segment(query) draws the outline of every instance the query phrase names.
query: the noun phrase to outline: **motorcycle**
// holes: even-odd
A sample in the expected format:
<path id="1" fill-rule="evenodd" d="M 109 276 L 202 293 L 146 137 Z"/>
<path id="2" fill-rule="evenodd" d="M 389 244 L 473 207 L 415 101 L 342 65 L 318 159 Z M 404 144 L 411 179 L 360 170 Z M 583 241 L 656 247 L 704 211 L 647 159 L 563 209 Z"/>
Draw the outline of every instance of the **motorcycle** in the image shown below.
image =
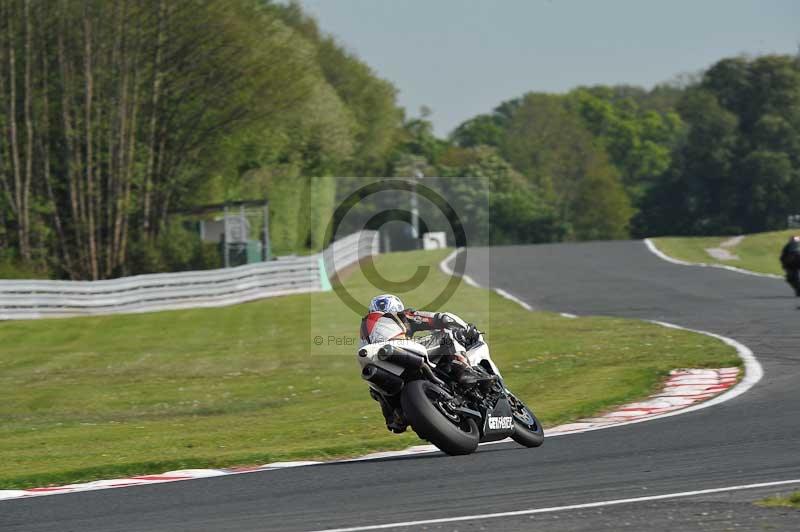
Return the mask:
<path id="1" fill-rule="evenodd" d="M 358 350 L 357 357 L 362 369 L 362 377 L 374 391 L 387 397 L 399 397 L 403 415 L 417 435 L 450 455 L 470 454 L 476 450 L 479 443 L 500 440 L 510 437 L 519 444 L 528 447 L 539 447 L 544 441 L 543 429 L 533 412 L 505 386 L 500 371 L 492 360 L 482 332 L 465 350 L 457 331 L 445 329 L 416 340 L 395 340 L 367 345 Z M 444 362 L 452 353 L 465 351 L 466 358 L 477 376 L 477 381 L 464 386 L 446 370 Z"/>

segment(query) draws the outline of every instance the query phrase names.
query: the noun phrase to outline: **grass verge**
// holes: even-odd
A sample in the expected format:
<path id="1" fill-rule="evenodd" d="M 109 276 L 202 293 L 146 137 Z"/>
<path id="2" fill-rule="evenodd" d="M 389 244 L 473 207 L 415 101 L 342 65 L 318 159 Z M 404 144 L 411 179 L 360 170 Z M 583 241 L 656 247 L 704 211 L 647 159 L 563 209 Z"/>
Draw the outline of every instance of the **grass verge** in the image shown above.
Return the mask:
<path id="1" fill-rule="evenodd" d="M 758 505 L 764 507 L 784 507 L 800 509 L 800 492 L 795 492 L 786 496 L 782 496 L 778 495 L 766 498 L 756 503 Z"/>
<path id="2" fill-rule="evenodd" d="M 706 248 L 714 248 L 732 237 L 662 237 L 652 239 L 656 246 L 663 252 L 671 257 L 693 263 L 723 264 L 761 273 L 784 275 L 779 260 L 781 250 L 791 236 L 798 233 L 797 229 L 781 231 L 760 233 L 748 235 L 736 246 L 727 248 L 731 253 L 738 256 L 740 260 L 717 260 L 706 252 Z"/>
<path id="3" fill-rule="evenodd" d="M 369 397 L 354 356 L 360 316 L 345 307 L 334 292 L 267 299 L 231 307 L 129 315 L 0 323 L 0 489 L 40 486 L 190 468 L 261 464 L 279 460 L 332 458 L 406 447 L 420 442 L 412 433 L 396 436 L 386 431 L 377 404 Z M 609 318 L 567 319 L 555 314 L 526 312 L 490 291 L 461 284 L 445 307 L 484 328 L 496 362 L 504 372 L 508 385 L 534 408 L 546 426 L 577 419 L 647 395 L 673 368 L 740 366 L 735 350 L 709 337 L 635 321 Z M 376 258 L 376 267 L 386 278 L 399 283 L 394 289 L 410 307 L 428 300 L 449 280 L 436 268 L 446 251 L 397 253 Z M 379 291 L 358 270 L 344 282 L 353 297 L 363 302 Z M 427 279 L 415 289 L 402 282 L 408 272 L 421 267 L 430 269 Z M 323 338 L 322 346 L 315 345 L 314 337 Z"/>

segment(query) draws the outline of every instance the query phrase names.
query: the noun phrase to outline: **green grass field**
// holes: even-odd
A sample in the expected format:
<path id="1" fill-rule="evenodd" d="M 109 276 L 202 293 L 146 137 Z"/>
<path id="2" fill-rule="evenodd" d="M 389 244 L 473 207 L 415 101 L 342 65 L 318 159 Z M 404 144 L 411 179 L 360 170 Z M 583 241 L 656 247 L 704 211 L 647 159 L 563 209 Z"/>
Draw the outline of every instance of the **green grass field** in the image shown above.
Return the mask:
<path id="1" fill-rule="evenodd" d="M 756 272 L 782 275 L 783 271 L 779 261 L 781 250 L 791 236 L 800 233 L 797 229 L 784 231 L 770 232 L 746 235 L 742 242 L 736 246 L 727 249 L 733 254 L 737 255 L 740 259 L 726 261 L 716 260 L 704 250 L 715 247 L 732 237 L 665 237 L 652 239 L 658 248 L 667 255 L 682 260 L 695 263 L 722 264 L 738 267 Z"/>
<path id="2" fill-rule="evenodd" d="M 377 404 L 368 395 L 366 385 L 360 378 L 353 344 L 357 339 L 360 316 L 345 307 L 334 292 L 267 299 L 231 307 L 116 316 L 0 323 L 0 488 L 28 487 L 188 468 L 262 464 L 278 460 L 327 458 L 359 455 L 370 451 L 403 448 L 420 442 L 411 432 L 398 437 L 386 431 Z M 733 349 L 711 338 L 636 321 L 606 318 L 567 319 L 553 313 L 530 313 L 491 292 L 462 284 L 446 307 L 487 330 L 487 339 L 509 385 L 536 410 L 546 426 L 573 420 L 649 394 L 672 368 L 733 366 L 741 364 Z M 376 266 L 388 279 L 400 282 L 419 265 L 431 268 L 424 284 L 408 293 L 395 289 L 409 306 L 422 305 L 449 280 L 436 267 L 447 251 L 399 253 L 377 257 Z M 364 303 L 378 291 L 357 271 L 344 282 L 352 294 Z M 314 336 L 325 338 L 323 346 L 314 345 Z"/>
<path id="3" fill-rule="evenodd" d="M 787 496 L 777 496 L 769 497 L 757 502 L 758 506 L 768 507 L 791 508 L 800 509 L 800 492 L 795 492 Z"/>

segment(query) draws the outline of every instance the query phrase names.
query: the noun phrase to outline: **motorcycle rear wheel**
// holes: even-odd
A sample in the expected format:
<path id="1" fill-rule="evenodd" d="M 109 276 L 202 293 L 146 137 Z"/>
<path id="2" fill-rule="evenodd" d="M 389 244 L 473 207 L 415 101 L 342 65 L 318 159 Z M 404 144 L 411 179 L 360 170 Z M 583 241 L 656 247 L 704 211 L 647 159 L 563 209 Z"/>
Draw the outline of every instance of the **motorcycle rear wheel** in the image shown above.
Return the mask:
<path id="1" fill-rule="evenodd" d="M 444 452 L 450 455 L 461 455 L 473 453 L 477 448 L 480 436 L 478 428 L 474 420 L 470 419 L 463 419 L 459 416 L 448 413 L 447 404 L 437 392 L 440 388 L 431 382 L 424 380 L 416 380 L 406 384 L 401 396 L 401 403 L 404 414 L 413 429 L 420 437 L 429 441 Z"/>

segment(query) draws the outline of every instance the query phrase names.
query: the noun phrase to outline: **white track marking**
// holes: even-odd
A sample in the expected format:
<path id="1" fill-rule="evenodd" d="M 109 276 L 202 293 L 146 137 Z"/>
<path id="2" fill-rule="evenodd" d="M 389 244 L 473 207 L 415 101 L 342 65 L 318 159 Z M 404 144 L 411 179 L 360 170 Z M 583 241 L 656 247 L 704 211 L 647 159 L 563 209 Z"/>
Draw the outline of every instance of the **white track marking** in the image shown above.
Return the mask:
<path id="1" fill-rule="evenodd" d="M 439 263 L 440 270 L 447 275 L 451 276 L 455 275 L 453 269 L 449 266 L 449 262 L 453 260 L 456 256 L 463 248 L 457 248 L 449 254 L 446 258 Z"/>
<path id="2" fill-rule="evenodd" d="M 663 260 L 675 264 L 685 266 L 691 266 L 709 268 L 717 268 L 753 276 L 774 279 L 783 279 L 780 275 L 768 274 L 755 272 L 748 270 L 727 265 L 710 263 L 697 263 L 689 262 L 674 258 L 667 255 L 658 248 L 652 240 L 648 238 L 643 241 L 647 248 L 654 254 Z"/>
<path id="3" fill-rule="evenodd" d="M 579 317 L 575 314 L 563 312 L 559 314 L 563 317 L 571 319 L 575 319 Z"/>
<path id="4" fill-rule="evenodd" d="M 469 275 L 465 275 L 461 278 L 469 285 L 478 288 L 480 287 L 477 282 L 472 279 Z"/>
<path id="5" fill-rule="evenodd" d="M 533 310 L 532 306 L 513 295 L 508 292 L 504 290 L 499 288 L 495 288 L 494 291 L 499 295 L 504 298 L 516 303 L 522 307 L 526 310 L 531 311 Z"/>
<path id="6" fill-rule="evenodd" d="M 314 532 L 358 532 L 363 531 L 427 525 L 446 523 L 480 520 L 540 514 L 593 508 L 636 503 L 697 496 L 735 491 L 800 484 L 800 478 L 790 480 L 776 481 L 708 489 L 673 493 L 659 495 L 601 501 L 588 503 L 504 512 L 468 515 L 445 518 L 400 522 L 332 529 L 324 529 Z"/>
<path id="7" fill-rule="evenodd" d="M 450 268 L 449 263 L 463 248 L 457 248 L 442 261 L 439 265 L 441 270 L 447 275 L 452 276 L 456 276 L 452 268 Z M 480 286 L 471 276 L 467 275 L 462 275 L 461 278 L 469 285 L 480 289 Z"/>
<path id="8" fill-rule="evenodd" d="M 457 248 L 442 261 L 439 265 L 441 271 L 447 275 L 451 276 L 455 276 L 455 272 L 448 264 L 456 257 L 458 253 L 466 248 Z M 493 289 L 497 294 L 504 298 L 512 301 L 518 304 L 528 311 L 532 311 L 533 307 L 517 297 L 502 289 Z M 468 285 L 478 288 L 484 288 L 468 275 L 462 275 L 461 277 Z"/>

